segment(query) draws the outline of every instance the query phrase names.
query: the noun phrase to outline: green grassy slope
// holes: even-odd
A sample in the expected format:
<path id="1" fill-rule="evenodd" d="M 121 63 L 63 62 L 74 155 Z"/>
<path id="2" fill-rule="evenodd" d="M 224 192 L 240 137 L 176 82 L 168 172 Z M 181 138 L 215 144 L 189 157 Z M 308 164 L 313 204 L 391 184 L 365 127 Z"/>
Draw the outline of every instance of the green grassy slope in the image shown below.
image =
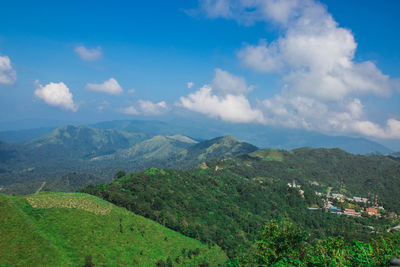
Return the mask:
<path id="1" fill-rule="evenodd" d="M 43 193 L 24 197 L 14 197 L 0 194 L 0 266 L 83 266 L 87 257 L 91 257 L 95 266 L 154 266 L 159 260 L 166 262 L 170 259 L 174 265 L 197 266 L 203 263 L 208 263 L 212 266 L 216 266 L 225 262 L 227 258 L 220 248 L 215 246 L 211 247 L 202 244 L 198 241 L 184 236 L 152 221 L 115 206 L 96 197 L 79 193 Z"/>

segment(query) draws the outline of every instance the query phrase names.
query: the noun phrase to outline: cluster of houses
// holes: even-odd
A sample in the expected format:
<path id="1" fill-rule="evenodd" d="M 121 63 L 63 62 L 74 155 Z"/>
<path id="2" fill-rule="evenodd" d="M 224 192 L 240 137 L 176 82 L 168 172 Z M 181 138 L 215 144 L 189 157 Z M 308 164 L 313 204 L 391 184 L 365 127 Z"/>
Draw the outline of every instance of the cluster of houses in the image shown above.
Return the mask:
<path id="1" fill-rule="evenodd" d="M 338 215 L 342 215 L 360 217 L 363 213 L 371 216 L 375 216 L 379 218 L 382 216 L 380 212 L 382 210 L 384 210 L 384 207 L 378 205 L 378 197 L 376 194 L 373 203 L 367 198 L 360 197 L 356 196 L 352 197 L 346 197 L 345 195 L 337 193 L 328 194 L 324 200 L 324 194 L 320 192 L 315 192 L 317 196 L 321 196 L 324 203 L 324 207 L 325 211 L 338 214 Z M 339 209 L 338 207 L 334 206 L 332 201 L 328 198 L 336 200 L 342 203 L 346 201 L 365 204 L 371 203 L 373 207 L 362 208 L 359 212 L 352 208 Z M 288 183 L 288 186 L 292 188 L 297 188 L 303 197 L 305 191 L 301 190 L 301 185 L 296 184 L 294 180 L 292 183 Z M 386 215 L 386 217 L 391 218 L 396 218 L 399 216 L 395 213 L 391 212 Z M 315 203 L 313 206 L 308 208 L 310 210 L 316 210 L 320 209 Z M 319 186 L 318 182 L 315 181 L 310 184 L 312 185 Z"/>
<path id="2" fill-rule="evenodd" d="M 363 211 L 358 212 L 354 209 L 350 208 L 346 208 L 343 210 L 340 209 L 335 206 L 331 205 L 326 210 L 332 213 L 335 213 L 339 215 L 344 214 L 342 215 L 352 216 L 361 217 L 362 213 L 366 213 L 367 215 L 372 216 L 381 217 L 381 214 L 380 214 L 378 209 L 374 207 L 367 208 L 362 210 Z"/>

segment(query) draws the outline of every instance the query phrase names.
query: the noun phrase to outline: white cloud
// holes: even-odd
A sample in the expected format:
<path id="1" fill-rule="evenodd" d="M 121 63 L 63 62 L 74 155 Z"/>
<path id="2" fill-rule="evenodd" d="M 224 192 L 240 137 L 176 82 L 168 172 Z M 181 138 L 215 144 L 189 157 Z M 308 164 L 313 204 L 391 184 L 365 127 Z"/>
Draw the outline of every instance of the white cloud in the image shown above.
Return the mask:
<path id="1" fill-rule="evenodd" d="M 8 56 L 0 56 L 0 84 L 5 84 L 9 85 L 15 83 L 16 79 L 16 72 L 13 68 L 11 64 L 11 62 Z"/>
<path id="2" fill-rule="evenodd" d="M 354 60 L 357 44 L 351 31 L 339 26 L 323 5 L 313 0 L 239 0 L 200 0 L 200 6 L 206 13 L 208 17 L 232 19 L 248 25 L 260 21 L 274 24 L 280 27 L 281 36 L 277 39 L 268 41 L 261 39 L 258 45 L 244 45 L 237 55 L 239 59 L 244 65 L 261 73 L 276 73 L 281 76 L 284 85 L 281 93 L 260 102 L 259 108 L 264 119 L 260 121 L 270 125 L 309 129 L 330 134 L 354 134 L 380 138 L 400 138 L 400 122 L 394 118 L 389 118 L 384 126 L 370 120 L 360 98 L 366 95 L 390 96 L 393 90 L 400 90 L 399 82 L 382 73 L 372 61 L 363 61 L 359 62 Z M 192 109 L 204 110 L 199 101 L 194 100 L 201 97 L 193 95 L 190 104 L 200 103 Z M 204 91 L 203 98 L 222 100 L 210 92 L 208 96 Z M 215 116 L 217 108 L 213 107 Z M 215 106 L 220 102 L 214 101 Z"/>
<path id="3" fill-rule="evenodd" d="M 66 110 L 77 111 L 77 107 L 73 100 L 73 96 L 70 92 L 69 89 L 63 82 L 55 83 L 52 82 L 44 86 L 43 86 L 36 81 L 37 88 L 34 93 L 37 97 L 41 99 L 46 103 L 53 106 L 57 106 L 66 109 Z"/>
<path id="4" fill-rule="evenodd" d="M 122 112 L 129 115 L 136 115 L 140 114 L 137 110 L 137 109 L 132 105 L 127 107 L 123 109 L 122 108 Z"/>
<path id="5" fill-rule="evenodd" d="M 299 94 L 327 100 L 340 100 L 350 95 L 360 95 L 370 93 L 387 96 L 392 91 L 389 77 L 381 73 L 374 63 L 368 61 L 357 63 L 353 60 L 357 45 L 352 34 L 348 29 L 340 28 L 323 6 L 312 1 L 305 1 L 303 5 L 295 5 L 298 16 L 287 24 L 286 33 L 280 38 L 268 44 L 264 40 L 257 46 L 246 45 L 238 54 L 239 59 L 247 66 L 261 72 L 277 72 L 281 74 L 283 79 L 287 84 L 288 90 L 295 91 Z M 280 4 L 291 1 L 280 0 Z"/>
<path id="6" fill-rule="evenodd" d="M 226 71 L 219 69 L 215 69 L 215 75 L 211 85 L 205 85 L 197 91 L 185 97 L 181 97 L 180 101 L 177 105 L 192 111 L 201 113 L 214 118 L 219 118 L 226 121 L 235 122 L 253 122 L 264 123 L 264 118 L 262 112 L 259 110 L 252 108 L 245 94 L 251 91 L 252 87 L 247 86 L 247 84 L 244 78 L 235 76 Z"/>
<path id="7" fill-rule="evenodd" d="M 330 102 L 326 103 L 312 98 L 298 96 L 294 97 L 288 96 L 276 95 L 275 97 L 262 101 L 263 112 L 267 124 L 272 125 L 283 126 L 293 128 L 301 128 L 321 132 L 327 134 L 356 134 L 371 137 L 390 139 L 400 139 L 400 121 L 392 118 L 388 120 L 385 126 L 381 126 L 365 118 L 364 106 L 358 98 L 342 102 Z"/>
<path id="8" fill-rule="evenodd" d="M 190 89 L 194 86 L 194 83 L 192 82 L 188 82 L 187 84 L 187 88 Z"/>
<path id="9" fill-rule="evenodd" d="M 114 78 L 110 78 L 110 79 L 106 81 L 101 84 L 93 84 L 89 83 L 86 85 L 86 89 L 94 91 L 104 92 L 110 94 L 119 94 L 123 92 L 123 90 L 116 80 Z"/>
<path id="10" fill-rule="evenodd" d="M 216 70 L 215 68 L 215 76 L 212 82 L 212 88 L 217 91 L 223 94 L 229 94 L 227 93 L 236 94 L 245 94 L 252 90 L 252 86 L 247 86 L 245 79 L 242 77 L 238 77 L 233 75 L 226 71 L 217 68 Z"/>
<path id="11" fill-rule="evenodd" d="M 102 57 L 102 48 L 99 46 L 95 48 L 87 48 L 84 46 L 76 46 L 74 50 L 80 57 L 82 60 L 87 61 L 94 61 Z"/>
<path id="12" fill-rule="evenodd" d="M 283 63 L 277 51 L 278 48 L 275 42 L 267 46 L 265 40 L 261 40 L 259 45 L 256 46 L 248 45 L 238 52 L 238 56 L 245 66 L 249 67 L 261 72 L 269 72 L 278 71 L 283 68 Z"/>
<path id="13" fill-rule="evenodd" d="M 139 104 L 141 112 L 145 114 L 152 115 L 158 115 L 163 113 L 167 110 L 167 106 L 165 101 L 163 101 L 156 103 L 150 102 L 152 101 L 139 100 Z"/>
<path id="14" fill-rule="evenodd" d="M 400 121 L 399 121 L 395 119 L 388 119 L 385 127 L 381 127 L 375 123 L 368 121 L 358 121 L 354 122 L 353 126 L 354 130 L 355 130 L 362 134 L 366 136 L 381 138 L 386 139 L 400 139 Z"/>
<path id="15" fill-rule="evenodd" d="M 180 103 L 177 105 L 192 111 L 201 113 L 213 118 L 219 118 L 226 121 L 235 122 L 253 122 L 264 123 L 264 118 L 262 112 L 259 110 L 252 108 L 247 98 L 242 94 L 237 94 L 237 95 L 229 93 L 224 95 L 217 95 L 213 93 L 213 89 L 209 86 L 205 85 L 197 91 L 185 97 L 180 97 Z"/>
<path id="16" fill-rule="evenodd" d="M 136 92 L 135 89 L 131 88 L 133 89 L 129 89 L 127 92 L 130 94 L 134 94 Z"/>

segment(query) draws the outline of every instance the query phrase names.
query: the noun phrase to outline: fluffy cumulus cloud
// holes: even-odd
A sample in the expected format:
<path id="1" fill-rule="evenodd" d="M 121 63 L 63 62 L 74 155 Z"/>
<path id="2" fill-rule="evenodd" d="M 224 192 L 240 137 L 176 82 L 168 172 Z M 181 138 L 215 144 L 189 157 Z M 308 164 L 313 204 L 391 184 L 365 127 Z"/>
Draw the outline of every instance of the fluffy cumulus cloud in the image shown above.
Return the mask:
<path id="1" fill-rule="evenodd" d="M 63 82 L 55 83 L 52 82 L 44 86 L 40 84 L 36 80 L 36 85 L 37 89 L 34 92 L 35 96 L 41 99 L 46 103 L 52 106 L 60 107 L 64 109 L 73 111 L 77 111 L 77 106 L 73 100 L 73 96 L 69 89 Z"/>
<path id="2" fill-rule="evenodd" d="M 4 84 L 9 85 L 15 83 L 16 79 L 16 72 L 13 68 L 11 64 L 11 62 L 8 56 L 0 56 L 0 84 Z"/>
<path id="3" fill-rule="evenodd" d="M 94 61 L 100 59 L 102 56 L 102 48 L 99 46 L 95 48 L 87 48 L 84 46 L 76 46 L 74 50 L 79 56 L 82 60 L 87 61 Z"/>
<path id="4" fill-rule="evenodd" d="M 211 117 L 233 122 L 255 122 L 264 123 L 264 118 L 262 112 L 259 110 L 252 108 L 245 94 L 252 89 L 246 85 L 244 78 L 235 76 L 227 72 L 220 69 L 216 69 L 214 78 L 211 85 L 205 85 L 197 91 L 185 97 L 181 97 L 178 105 L 189 110 L 201 113 Z"/>
<path id="5" fill-rule="evenodd" d="M 110 78 L 110 79 L 100 84 L 95 84 L 89 83 L 86 85 L 86 89 L 94 91 L 102 92 L 110 94 L 119 94 L 123 92 L 123 90 L 119 84 L 114 78 Z"/>
<path id="6" fill-rule="evenodd" d="M 122 110 L 123 113 L 130 115 L 137 115 L 141 114 L 148 115 L 159 115 L 164 113 L 168 111 L 168 107 L 165 101 L 161 101 L 156 103 L 151 102 L 153 101 L 143 100 L 139 100 L 136 106 L 135 105 L 131 105 L 123 109 Z"/>
<path id="7" fill-rule="evenodd" d="M 382 73 L 372 61 L 357 62 L 354 60 L 357 44 L 351 31 L 339 26 L 323 5 L 313 0 L 242 0 L 238 1 L 230 0 L 200 0 L 200 6 L 208 17 L 214 18 L 219 17 L 236 20 L 240 23 L 248 25 L 261 21 L 275 25 L 281 29 L 282 35 L 274 40 L 267 40 L 261 39 L 258 44 L 249 44 L 242 47 L 237 55 L 243 65 L 260 73 L 276 73 L 281 76 L 284 86 L 281 93 L 260 103 L 257 109 L 262 110 L 263 123 L 289 127 L 303 128 L 336 134 L 351 133 L 380 138 L 400 138 L 399 121 L 394 118 L 389 118 L 383 126 L 369 120 L 361 100 L 363 96 L 373 94 L 380 97 L 386 97 L 399 88 L 399 82 Z M 233 86 L 225 83 L 227 90 L 235 90 Z"/>

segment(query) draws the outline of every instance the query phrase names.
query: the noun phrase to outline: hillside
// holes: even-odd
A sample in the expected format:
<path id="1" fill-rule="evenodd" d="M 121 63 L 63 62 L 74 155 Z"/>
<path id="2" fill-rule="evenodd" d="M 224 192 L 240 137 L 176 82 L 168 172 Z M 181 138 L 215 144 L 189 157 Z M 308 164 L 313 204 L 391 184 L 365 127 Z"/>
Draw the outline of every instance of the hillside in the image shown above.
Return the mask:
<path id="1" fill-rule="evenodd" d="M 161 136 L 159 135 L 146 140 L 142 142 L 136 144 L 129 148 L 121 149 L 114 153 L 109 155 L 96 157 L 91 160 L 104 160 L 135 161 L 139 162 L 141 161 L 152 160 L 156 161 L 168 159 L 170 157 L 197 143 L 197 142 L 187 137 L 181 135 L 169 136 Z"/>
<path id="2" fill-rule="evenodd" d="M 222 136 L 209 140 L 203 141 L 189 147 L 178 154 L 175 155 L 158 166 L 157 167 L 164 167 L 175 169 L 188 169 L 194 167 L 200 163 L 216 159 L 232 158 L 237 157 L 241 155 L 247 154 L 252 152 L 258 150 L 258 148 L 246 142 L 240 141 L 235 138 L 231 136 Z"/>
<path id="3" fill-rule="evenodd" d="M 75 193 L 42 193 L 23 197 L 14 197 L 0 194 L 0 250 L 0 265 L 9 266 L 82 266 L 86 263 L 92 262 L 96 266 L 108 265 L 113 266 L 153 266 L 157 263 L 165 263 L 172 262 L 174 266 L 196 266 L 208 264 L 214 266 L 224 263 L 227 259 L 219 247 L 205 245 L 196 240 L 185 237 L 156 223 L 90 195 Z"/>
<path id="4" fill-rule="evenodd" d="M 50 133 L 26 143 L 23 150 L 27 155 L 31 155 L 55 158 L 72 159 L 77 159 L 90 158 L 96 156 L 114 153 L 117 149 L 125 148 L 144 140 L 148 138 L 145 134 L 121 132 L 113 130 L 101 130 L 86 126 L 64 126 L 56 129 Z"/>
<path id="5" fill-rule="evenodd" d="M 400 163 L 382 156 L 378 157 L 359 156 L 350 154 L 338 149 L 318 149 L 304 148 L 290 151 L 276 150 L 259 150 L 236 158 L 212 160 L 193 169 L 185 171 L 150 169 L 144 172 L 132 174 L 108 184 L 95 187 L 88 187 L 82 191 L 93 194 L 159 222 L 186 235 L 203 241 L 214 242 L 227 251 L 230 256 L 235 255 L 239 246 L 250 248 L 265 221 L 287 216 L 309 231 L 314 239 L 319 239 L 339 235 L 349 239 L 354 238 L 368 239 L 371 225 L 384 232 L 392 222 L 386 219 L 366 218 L 362 219 L 332 214 L 321 211 L 308 211 L 307 207 L 313 206 L 323 207 L 320 194 L 325 196 L 329 190 L 333 193 L 340 193 L 350 197 L 368 197 L 372 203 L 378 194 L 378 205 L 383 205 L 387 211 L 382 211 L 385 215 L 390 211 L 400 212 L 400 195 L 396 193 L 400 188 Z M 355 208 L 360 210 L 373 204 L 348 204 L 334 202 L 344 208 Z M 304 191 L 304 199 L 297 189 L 288 187 L 294 180 Z"/>

